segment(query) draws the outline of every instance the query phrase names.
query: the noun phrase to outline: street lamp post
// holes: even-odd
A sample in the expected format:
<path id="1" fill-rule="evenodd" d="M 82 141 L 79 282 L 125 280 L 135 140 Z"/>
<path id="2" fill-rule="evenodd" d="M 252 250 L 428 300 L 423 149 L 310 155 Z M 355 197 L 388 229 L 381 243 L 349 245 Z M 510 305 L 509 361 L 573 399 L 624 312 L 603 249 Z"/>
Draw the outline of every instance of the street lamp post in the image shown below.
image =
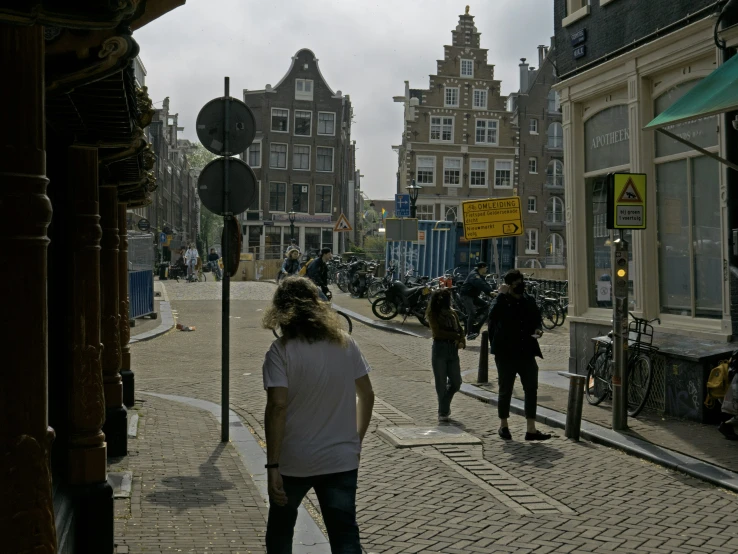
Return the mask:
<path id="1" fill-rule="evenodd" d="M 411 218 L 416 218 L 416 202 L 420 191 L 420 187 L 416 185 L 415 179 L 413 179 L 407 189 L 410 199 L 411 206 L 410 207 L 411 212 L 410 213 Z"/>
<path id="2" fill-rule="evenodd" d="M 288 214 L 289 219 L 290 223 L 290 230 L 291 240 L 294 240 L 294 223 L 296 218 L 296 214 L 294 211 L 290 211 Z"/>

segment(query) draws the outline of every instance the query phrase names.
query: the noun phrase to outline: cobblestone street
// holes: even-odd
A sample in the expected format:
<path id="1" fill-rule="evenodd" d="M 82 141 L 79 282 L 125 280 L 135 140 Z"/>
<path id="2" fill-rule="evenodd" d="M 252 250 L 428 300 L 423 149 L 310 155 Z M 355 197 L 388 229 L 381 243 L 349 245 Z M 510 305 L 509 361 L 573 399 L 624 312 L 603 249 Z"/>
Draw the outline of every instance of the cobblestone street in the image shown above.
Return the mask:
<path id="1" fill-rule="evenodd" d="M 597 444 L 567 441 L 560 430 L 538 427 L 555 435 L 548 443 L 525 443 L 525 420 L 511 415 L 512 442 L 503 442 L 497 435 L 496 409 L 459 393 L 452 402 L 453 424 L 481 440 L 481 444 L 395 448 L 375 432 L 385 426 L 436 425 L 436 403 L 430 363 L 430 340 L 383 331 L 355 321 L 353 335 L 373 369 L 371 376 L 377 398 L 374 418 L 362 453 L 358 499 L 358 517 L 364 551 L 377 553 L 414 552 L 504 552 L 733 553 L 738 551 L 738 498 L 731 492 Z M 234 443 L 220 444 L 219 424 L 210 412 L 148 394 L 156 393 L 220 403 L 220 283 L 163 284 L 178 323 L 197 326 L 195 332 L 174 331 L 132 346 L 139 423 L 137 437 L 129 439 L 129 457 L 111 465 L 111 471 L 131 470 L 133 477 L 131 497 L 116 500 L 116 540 L 119 552 L 159 552 L 234 553 L 263 552 L 266 506 Z M 261 376 L 262 359 L 274 336 L 260 327 L 260 319 L 275 289 L 272 283 L 232 283 L 231 406 L 243 424 L 263 447 L 263 413 L 266 399 Z M 545 336 L 543 372 L 565 369 L 568 333 L 558 330 Z M 462 353 L 462 370 L 477 369 L 478 341 Z M 321 524 L 314 496 L 306 506 Z M 357 311 L 337 295 L 335 303 Z M 300 552 L 327 552 L 307 545 Z"/>

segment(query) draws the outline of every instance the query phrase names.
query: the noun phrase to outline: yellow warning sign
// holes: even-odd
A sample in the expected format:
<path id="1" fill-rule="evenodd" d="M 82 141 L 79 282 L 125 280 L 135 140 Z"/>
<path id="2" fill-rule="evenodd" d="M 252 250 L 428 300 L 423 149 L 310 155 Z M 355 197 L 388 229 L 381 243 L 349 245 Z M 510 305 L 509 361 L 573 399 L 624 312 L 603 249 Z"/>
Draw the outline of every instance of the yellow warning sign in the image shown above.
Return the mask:
<path id="1" fill-rule="evenodd" d="M 647 180 L 645 174 L 623 173 L 616 173 L 612 175 L 613 181 L 611 193 L 612 202 L 610 216 L 612 225 L 608 228 L 621 229 L 646 229 L 646 208 Z"/>
<path id="2" fill-rule="evenodd" d="M 523 234 L 523 228 L 519 196 L 468 201 L 462 202 L 462 209 L 464 225 L 464 239 L 471 240 L 493 238 L 509 236 L 518 236 Z"/>
<path id="3" fill-rule="evenodd" d="M 352 228 L 348 220 L 342 212 L 334 227 L 334 231 L 339 232 L 345 232 L 352 231 Z"/>

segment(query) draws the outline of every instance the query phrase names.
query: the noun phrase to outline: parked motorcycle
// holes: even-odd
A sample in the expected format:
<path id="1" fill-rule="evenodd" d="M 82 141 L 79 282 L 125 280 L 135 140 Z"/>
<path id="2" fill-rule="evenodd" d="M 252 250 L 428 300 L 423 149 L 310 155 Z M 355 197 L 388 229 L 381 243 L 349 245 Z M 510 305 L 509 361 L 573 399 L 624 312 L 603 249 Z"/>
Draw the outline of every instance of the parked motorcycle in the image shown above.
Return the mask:
<path id="1" fill-rule="evenodd" d="M 390 320 L 401 314 L 403 315 L 403 322 L 411 315 L 417 317 L 421 324 L 427 327 L 429 326 L 425 314 L 430 294 L 430 288 L 424 285 L 416 287 L 408 287 L 400 281 L 395 281 L 387 290 L 383 296 L 375 300 L 372 304 L 372 310 L 376 317 L 383 320 Z"/>

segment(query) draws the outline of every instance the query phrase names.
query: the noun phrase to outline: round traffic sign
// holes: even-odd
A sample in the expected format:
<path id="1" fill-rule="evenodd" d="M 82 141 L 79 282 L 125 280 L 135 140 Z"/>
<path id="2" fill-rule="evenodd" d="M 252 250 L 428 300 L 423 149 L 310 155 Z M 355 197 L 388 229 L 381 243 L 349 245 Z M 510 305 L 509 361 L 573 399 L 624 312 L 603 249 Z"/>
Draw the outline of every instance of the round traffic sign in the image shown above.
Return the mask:
<path id="1" fill-rule="evenodd" d="M 256 132 L 256 124 L 254 116 L 250 109 L 243 101 L 230 97 L 228 130 L 230 130 L 229 139 L 229 152 L 225 152 L 224 137 L 224 116 L 225 98 L 217 98 L 205 104 L 198 114 L 196 122 L 196 130 L 199 140 L 208 151 L 217 155 L 234 155 L 245 151 L 248 146 L 252 143 Z"/>
<path id="2" fill-rule="evenodd" d="M 212 212 L 221 216 L 225 214 L 223 189 L 225 164 L 229 163 L 229 212 L 235 215 L 244 212 L 251 203 L 255 195 L 258 194 L 256 177 L 252 169 L 244 162 L 236 158 L 217 158 L 204 167 L 198 179 L 198 192 L 203 205 Z"/>
<path id="3" fill-rule="evenodd" d="M 147 219 L 143 218 L 138 221 L 137 225 L 139 229 L 139 230 L 144 231 L 144 232 L 149 230 L 150 228 L 150 223 Z"/>

